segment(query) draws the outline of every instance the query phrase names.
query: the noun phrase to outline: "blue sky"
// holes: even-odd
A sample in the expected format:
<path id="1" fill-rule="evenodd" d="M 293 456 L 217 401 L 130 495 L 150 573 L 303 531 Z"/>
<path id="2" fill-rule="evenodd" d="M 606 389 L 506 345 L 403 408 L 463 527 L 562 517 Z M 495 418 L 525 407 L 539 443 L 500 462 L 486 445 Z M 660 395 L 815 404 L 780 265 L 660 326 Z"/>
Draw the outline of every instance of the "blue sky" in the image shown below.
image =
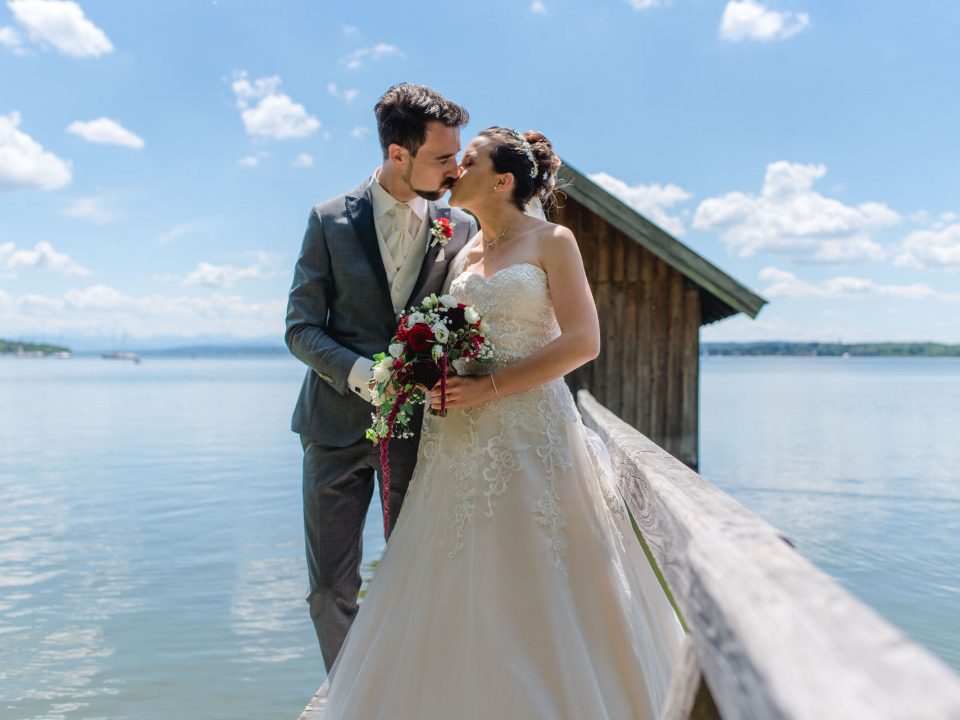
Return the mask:
<path id="1" fill-rule="evenodd" d="M 462 139 L 492 124 L 543 130 L 563 157 L 677 235 L 683 242 L 771 301 L 755 321 L 740 317 L 703 328 L 703 340 L 960 340 L 960 85 L 959 5 L 954 3 L 785 0 L 546 0 L 476 3 L 367 3 L 190 1 L 139 2 L 8 0 L 0 5 L 0 337 L 102 344 L 123 334 L 131 343 L 235 337 L 280 339 L 286 295 L 309 209 L 316 202 L 356 187 L 379 163 L 372 107 L 384 88 L 403 79 L 430 84 L 467 107 L 473 118 Z"/>

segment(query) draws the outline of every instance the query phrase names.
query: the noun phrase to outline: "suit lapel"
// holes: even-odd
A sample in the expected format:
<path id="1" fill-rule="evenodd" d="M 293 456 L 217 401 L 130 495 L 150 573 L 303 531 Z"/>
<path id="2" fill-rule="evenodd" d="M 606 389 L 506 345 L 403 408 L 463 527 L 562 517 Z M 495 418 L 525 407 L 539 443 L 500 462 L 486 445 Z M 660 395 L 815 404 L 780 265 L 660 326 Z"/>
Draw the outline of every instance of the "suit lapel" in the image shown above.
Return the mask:
<path id="1" fill-rule="evenodd" d="M 361 247 L 371 267 L 389 304 L 390 302 L 390 287 L 379 246 L 374 223 L 373 208 L 370 188 L 368 183 L 365 190 L 359 189 L 353 194 L 347 196 L 345 202 L 347 215 L 352 224 Z"/>

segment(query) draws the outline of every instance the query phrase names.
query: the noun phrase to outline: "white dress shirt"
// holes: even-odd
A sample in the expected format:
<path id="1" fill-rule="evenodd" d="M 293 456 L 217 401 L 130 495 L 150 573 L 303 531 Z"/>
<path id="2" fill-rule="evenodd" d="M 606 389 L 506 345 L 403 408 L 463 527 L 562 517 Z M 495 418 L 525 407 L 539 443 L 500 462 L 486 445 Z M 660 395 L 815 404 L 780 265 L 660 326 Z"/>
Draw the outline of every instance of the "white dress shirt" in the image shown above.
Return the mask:
<path id="1" fill-rule="evenodd" d="M 379 182 L 380 172 L 378 167 L 371 183 L 371 188 L 374 222 L 378 243 L 390 288 L 392 305 L 397 316 L 401 313 L 418 277 L 427 249 L 429 237 L 427 200 L 418 196 L 406 202 L 397 201 Z M 367 400 L 371 400 L 368 383 L 372 378 L 373 360 L 361 356 L 355 362 L 348 376 L 348 383 L 351 390 Z"/>

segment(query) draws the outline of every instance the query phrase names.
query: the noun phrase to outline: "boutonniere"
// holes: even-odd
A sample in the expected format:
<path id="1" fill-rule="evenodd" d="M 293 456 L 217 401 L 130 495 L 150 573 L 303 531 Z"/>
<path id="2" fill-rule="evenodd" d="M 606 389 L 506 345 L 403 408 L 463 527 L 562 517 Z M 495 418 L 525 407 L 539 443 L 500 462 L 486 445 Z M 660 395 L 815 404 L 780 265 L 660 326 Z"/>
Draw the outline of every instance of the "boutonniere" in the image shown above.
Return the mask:
<path id="1" fill-rule="evenodd" d="M 432 247 L 440 244 L 440 250 L 436 262 L 444 261 L 444 248 L 452 237 L 454 233 L 455 224 L 445 217 L 441 217 L 433 221 L 431 229 L 431 235 L 433 239 L 430 245 Z"/>

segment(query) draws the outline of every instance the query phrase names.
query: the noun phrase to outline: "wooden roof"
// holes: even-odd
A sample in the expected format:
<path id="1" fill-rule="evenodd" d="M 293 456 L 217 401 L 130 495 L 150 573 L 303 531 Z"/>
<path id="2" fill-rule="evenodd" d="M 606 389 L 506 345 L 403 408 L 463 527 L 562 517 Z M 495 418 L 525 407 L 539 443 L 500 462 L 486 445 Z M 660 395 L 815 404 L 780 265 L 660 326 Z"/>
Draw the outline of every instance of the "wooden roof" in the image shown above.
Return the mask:
<path id="1" fill-rule="evenodd" d="M 702 290 L 702 324 L 708 324 L 742 312 L 752 318 L 756 317 L 766 300 L 737 281 L 572 166 L 564 161 L 559 177 L 562 192 L 681 273 Z"/>

